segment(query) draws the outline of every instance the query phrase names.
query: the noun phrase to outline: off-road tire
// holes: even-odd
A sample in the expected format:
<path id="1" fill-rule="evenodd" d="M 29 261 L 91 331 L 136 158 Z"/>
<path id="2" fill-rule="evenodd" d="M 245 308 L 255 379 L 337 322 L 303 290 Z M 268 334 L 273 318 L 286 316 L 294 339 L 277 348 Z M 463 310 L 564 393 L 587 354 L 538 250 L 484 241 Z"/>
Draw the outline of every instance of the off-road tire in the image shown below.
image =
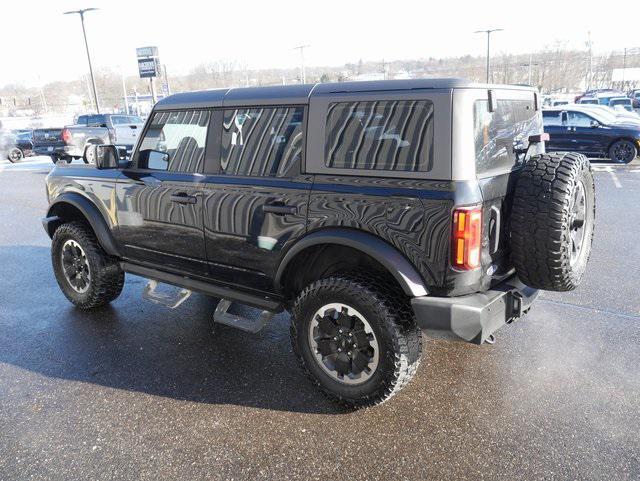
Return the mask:
<path id="1" fill-rule="evenodd" d="M 292 306 L 291 339 L 293 350 L 302 368 L 315 385 L 332 400 L 352 409 L 380 404 L 394 395 L 410 382 L 417 370 L 421 359 L 422 341 L 421 332 L 416 324 L 409 300 L 397 286 L 385 279 L 358 274 L 332 276 L 313 282 L 300 293 Z M 363 314 L 373 329 L 379 346 L 379 362 L 377 368 L 365 383 L 355 386 L 341 384 L 325 373 L 312 354 L 308 334 L 309 324 L 314 313 L 324 305 L 335 302 L 347 304 Z"/>
<path id="2" fill-rule="evenodd" d="M 8 160 L 12 163 L 18 163 L 24 160 L 24 153 L 20 148 L 16 147 L 13 147 L 9 152 L 8 157 L 7 155 Z"/>
<path id="3" fill-rule="evenodd" d="M 103 250 L 89 226 L 82 222 L 71 222 L 63 224 L 57 228 L 53 236 L 51 254 L 54 273 L 57 281 L 63 293 L 73 304 L 82 309 L 91 309 L 105 305 L 116 299 L 122 291 L 125 277 L 117 259 L 109 255 Z M 67 240 L 73 240 L 84 250 L 91 274 L 88 290 L 83 293 L 76 292 L 63 273 L 62 258 L 62 247 Z"/>
<path id="4" fill-rule="evenodd" d="M 567 291 L 577 288 L 584 273 L 590 254 L 595 222 L 595 187 L 589 161 L 584 155 L 576 153 L 548 153 L 531 157 L 519 174 L 514 194 L 513 207 L 510 220 L 511 257 L 518 276 L 526 284 L 535 288 L 554 291 Z M 581 250 L 571 265 L 571 243 L 570 232 L 572 201 L 579 183 L 584 187 L 585 206 L 584 231 Z"/>
<path id="5" fill-rule="evenodd" d="M 628 140 L 619 140 L 614 142 L 609 149 L 609 157 L 612 162 L 625 163 L 625 164 L 629 163 L 636 158 L 638 154 L 638 150 L 635 144 Z"/>

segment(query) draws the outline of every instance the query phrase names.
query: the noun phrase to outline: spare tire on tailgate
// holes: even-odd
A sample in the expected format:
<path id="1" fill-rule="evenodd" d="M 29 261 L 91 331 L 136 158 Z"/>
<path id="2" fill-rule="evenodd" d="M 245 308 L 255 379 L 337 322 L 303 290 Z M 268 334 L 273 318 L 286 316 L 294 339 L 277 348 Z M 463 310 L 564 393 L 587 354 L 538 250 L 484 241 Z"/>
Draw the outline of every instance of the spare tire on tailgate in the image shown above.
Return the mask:
<path id="1" fill-rule="evenodd" d="M 526 284 L 534 288 L 556 291 L 568 291 L 576 288 L 586 268 L 591 249 L 595 216 L 595 189 L 589 161 L 584 155 L 575 153 L 547 153 L 531 157 L 520 172 L 516 185 L 510 222 L 511 246 L 511 257 L 518 276 Z"/>

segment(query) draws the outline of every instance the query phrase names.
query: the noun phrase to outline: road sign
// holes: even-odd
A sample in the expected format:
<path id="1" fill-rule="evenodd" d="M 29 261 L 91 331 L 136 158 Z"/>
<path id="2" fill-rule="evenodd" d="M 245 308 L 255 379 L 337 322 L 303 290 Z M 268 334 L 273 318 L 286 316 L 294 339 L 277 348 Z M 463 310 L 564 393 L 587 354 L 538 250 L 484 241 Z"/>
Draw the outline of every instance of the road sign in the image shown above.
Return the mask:
<path id="1" fill-rule="evenodd" d="M 157 58 L 139 58 L 138 60 L 139 74 L 140 78 L 150 78 L 157 77 L 159 73 L 159 63 Z"/>

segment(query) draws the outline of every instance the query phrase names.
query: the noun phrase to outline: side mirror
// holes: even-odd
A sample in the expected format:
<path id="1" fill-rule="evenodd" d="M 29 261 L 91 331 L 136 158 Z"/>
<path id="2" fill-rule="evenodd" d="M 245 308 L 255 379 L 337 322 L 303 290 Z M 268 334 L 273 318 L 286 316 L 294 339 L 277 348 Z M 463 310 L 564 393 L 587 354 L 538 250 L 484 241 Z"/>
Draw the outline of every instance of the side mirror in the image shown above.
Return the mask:
<path id="1" fill-rule="evenodd" d="M 591 128 L 597 128 L 601 125 L 600 124 L 599 122 L 595 120 L 591 120 L 590 125 Z"/>
<path id="2" fill-rule="evenodd" d="M 90 144 L 85 147 L 83 158 L 84 162 L 90 164 L 94 164 L 97 169 L 114 169 L 119 167 L 119 156 L 118 151 L 115 145 L 105 144 L 98 145 L 94 144 Z"/>

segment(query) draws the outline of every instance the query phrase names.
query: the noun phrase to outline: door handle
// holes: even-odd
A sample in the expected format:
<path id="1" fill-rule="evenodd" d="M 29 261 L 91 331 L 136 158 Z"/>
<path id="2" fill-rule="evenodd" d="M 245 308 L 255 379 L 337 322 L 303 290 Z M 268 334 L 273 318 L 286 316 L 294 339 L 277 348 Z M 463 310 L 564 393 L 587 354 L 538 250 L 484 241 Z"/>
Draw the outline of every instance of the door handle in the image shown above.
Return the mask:
<path id="1" fill-rule="evenodd" d="M 273 203 L 275 204 L 263 204 L 263 212 L 268 213 L 272 213 L 278 215 L 287 215 L 287 214 L 291 215 L 297 213 L 297 206 L 287 205 L 283 204 L 279 204 Z"/>
<path id="2" fill-rule="evenodd" d="M 170 201 L 182 204 L 194 204 L 198 201 L 196 196 L 188 195 L 187 193 L 181 192 L 179 193 L 170 195 Z"/>

